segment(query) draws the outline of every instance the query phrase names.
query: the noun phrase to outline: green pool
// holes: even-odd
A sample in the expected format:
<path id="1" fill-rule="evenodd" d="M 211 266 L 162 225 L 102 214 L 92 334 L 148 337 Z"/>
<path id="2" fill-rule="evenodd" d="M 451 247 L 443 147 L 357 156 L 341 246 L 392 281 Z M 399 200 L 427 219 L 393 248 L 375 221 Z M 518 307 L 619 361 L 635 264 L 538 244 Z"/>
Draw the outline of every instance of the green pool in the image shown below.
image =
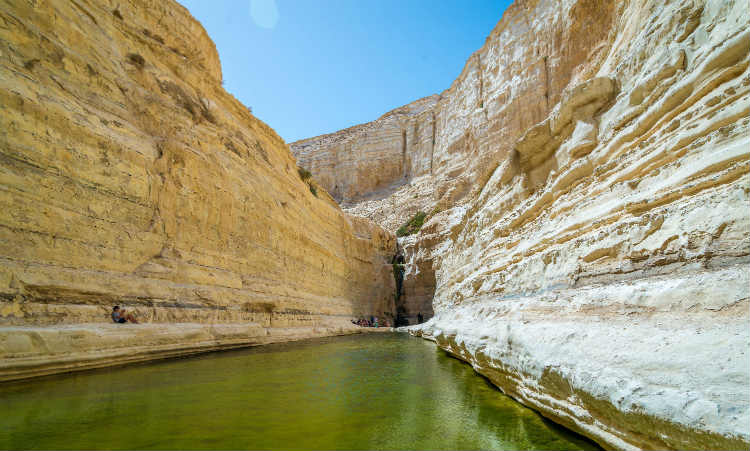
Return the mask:
<path id="1" fill-rule="evenodd" d="M 0 385 L 0 449 L 556 449 L 596 449 L 596 445 L 548 421 L 500 393 L 464 363 L 447 356 L 432 343 L 403 334 L 370 334 L 274 345 L 133 366 L 94 371 Z"/>

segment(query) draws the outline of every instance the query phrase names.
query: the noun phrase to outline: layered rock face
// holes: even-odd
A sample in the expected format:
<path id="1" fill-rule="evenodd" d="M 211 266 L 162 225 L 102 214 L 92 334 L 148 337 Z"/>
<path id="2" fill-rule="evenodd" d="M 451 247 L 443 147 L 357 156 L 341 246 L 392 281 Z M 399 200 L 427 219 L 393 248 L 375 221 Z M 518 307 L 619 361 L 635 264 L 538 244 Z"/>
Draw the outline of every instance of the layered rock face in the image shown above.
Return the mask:
<path id="1" fill-rule="evenodd" d="M 434 273 L 434 319 L 411 330 L 469 362 L 507 393 L 549 417 L 583 433 L 610 449 L 746 449 L 750 444 L 750 362 L 747 355 L 750 343 L 750 70 L 750 10 L 740 1 L 516 1 L 435 108 L 437 130 L 432 175 L 417 177 L 387 197 L 359 203 L 348 209 L 395 228 L 417 209 L 432 213 L 419 234 L 402 241 L 415 281 Z"/>
<path id="2" fill-rule="evenodd" d="M 382 197 L 408 182 L 411 178 L 433 173 L 433 152 L 435 145 L 435 107 L 440 97 L 435 95 L 414 102 L 387 113 L 375 121 L 353 127 L 334 133 L 298 141 L 290 144 L 290 148 L 300 165 L 314 174 L 317 181 L 340 203 L 347 205 L 372 197 Z"/>
<path id="3" fill-rule="evenodd" d="M 217 51 L 200 24 L 177 2 L 157 0 L 119 2 L 77 0 L 58 2 L 0 2 L 0 15 L 0 297 L 0 374 L 8 378 L 87 366 L 87 358 L 97 365 L 112 363 L 115 347 L 136 359 L 218 347 L 351 331 L 351 317 L 392 314 L 395 288 L 390 261 L 396 251 L 395 237 L 367 220 L 346 215 L 321 189 L 317 198 L 298 176 L 296 163 L 281 138 L 220 87 L 222 77 Z M 87 324 L 111 322 L 108 314 L 115 303 L 135 312 L 145 325 L 116 330 Z M 194 323 L 189 327 L 153 326 L 165 323 Z"/>

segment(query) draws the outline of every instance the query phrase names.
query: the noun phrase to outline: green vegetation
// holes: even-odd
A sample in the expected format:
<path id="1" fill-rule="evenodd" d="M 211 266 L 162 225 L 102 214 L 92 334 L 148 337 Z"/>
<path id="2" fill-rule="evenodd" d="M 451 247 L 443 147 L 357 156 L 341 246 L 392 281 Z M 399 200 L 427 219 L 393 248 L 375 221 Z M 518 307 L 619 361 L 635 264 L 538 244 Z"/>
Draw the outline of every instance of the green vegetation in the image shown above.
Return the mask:
<path id="1" fill-rule="evenodd" d="M 317 188 L 314 186 L 312 178 L 312 173 L 304 168 L 298 166 L 298 173 L 301 180 L 307 183 L 310 191 L 315 197 L 318 197 Z"/>
<path id="2" fill-rule="evenodd" d="M 424 223 L 427 216 L 426 212 L 419 211 L 410 219 L 396 231 L 396 236 L 401 237 L 414 234 L 418 232 Z"/>
<path id="3" fill-rule="evenodd" d="M 298 167 L 298 171 L 300 178 L 304 181 L 306 181 L 312 177 L 312 176 L 311 172 L 302 167 Z"/>

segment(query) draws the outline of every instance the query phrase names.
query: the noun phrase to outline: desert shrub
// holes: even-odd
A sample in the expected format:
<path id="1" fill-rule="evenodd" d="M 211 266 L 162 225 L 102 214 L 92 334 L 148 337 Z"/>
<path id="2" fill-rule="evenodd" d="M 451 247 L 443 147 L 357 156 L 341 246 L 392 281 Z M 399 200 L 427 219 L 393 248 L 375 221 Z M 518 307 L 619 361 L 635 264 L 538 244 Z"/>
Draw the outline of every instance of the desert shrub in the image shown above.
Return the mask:
<path id="1" fill-rule="evenodd" d="M 311 193 L 316 197 L 318 196 L 316 187 L 311 183 L 308 184 Z"/>
<path id="2" fill-rule="evenodd" d="M 396 235 L 399 237 L 410 235 L 417 233 L 421 228 L 424 223 L 427 216 L 426 212 L 419 211 L 411 218 L 397 230 Z"/>
<path id="3" fill-rule="evenodd" d="M 311 172 L 302 167 L 298 167 L 298 173 L 300 177 L 303 181 L 305 181 L 311 178 L 312 176 Z"/>

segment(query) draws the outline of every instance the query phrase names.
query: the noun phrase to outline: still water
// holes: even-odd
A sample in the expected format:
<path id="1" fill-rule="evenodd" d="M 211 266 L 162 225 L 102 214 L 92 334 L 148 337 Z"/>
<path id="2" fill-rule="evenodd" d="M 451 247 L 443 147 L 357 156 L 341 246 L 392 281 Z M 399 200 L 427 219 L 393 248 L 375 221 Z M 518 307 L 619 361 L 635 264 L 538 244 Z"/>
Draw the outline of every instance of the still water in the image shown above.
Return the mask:
<path id="1" fill-rule="evenodd" d="M 403 334 L 365 334 L 267 346 L 133 366 L 101 370 L 0 385 L 0 449 L 458 449 L 596 449 L 596 445 L 561 428 L 505 396 L 464 363 L 447 356 L 432 343 Z"/>

